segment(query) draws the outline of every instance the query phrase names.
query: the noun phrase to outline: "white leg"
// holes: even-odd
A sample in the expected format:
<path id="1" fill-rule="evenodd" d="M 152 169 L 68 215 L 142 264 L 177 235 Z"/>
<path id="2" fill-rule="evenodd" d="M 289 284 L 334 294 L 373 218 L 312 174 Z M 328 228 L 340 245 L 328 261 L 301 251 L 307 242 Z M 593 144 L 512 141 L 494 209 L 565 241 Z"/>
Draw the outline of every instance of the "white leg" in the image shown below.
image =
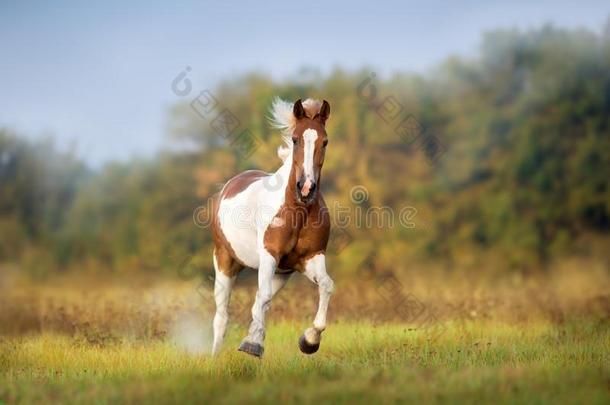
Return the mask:
<path id="1" fill-rule="evenodd" d="M 325 330 L 328 306 L 331 295 L 334 289 L 334 283 L 328 275 L 326 271 L 325 258 L 325 254 L 319 254 L 306 261 L 304 275 L 319 287 L 319 301 L 318 310 L 312 327 L 307 329 L 300 341 L 301 350 L 305 353 L 309 354 L 318 350 L 321 338 L 321 333 Z"/>
<path id="2" fill-rule="evenodd" d="M 272 277 L 272 298 L 282 289 L 290 278 L 291 274 L 274 274 Z M 255 302 L 253 306 L 253 312 L 255 308 L 259 308 L 262 304 L 259 299 L 259 294 L 255 296 Z M 254 312 L 253 315 L 253 319 L 250 325 L 250 331 L 255 329 L 255 324 Z M 258 304 L 256 301 L 259 301 Z M 269 304 L 267 308 L 268 310 Z"/>
<path id="3" fill-rule="evenodd" d="M 272 297 L 276 297 L 275 296 L 285 285 L 289 279 L 292 273 L 278 274 L 277 273 L 273 275 L 272 282 Z"/>
<path id="4" fill-rule="evenodd" d="M 221 272 L 218 266 L 215 254 L 214 256 L 215 278 L 214 295 L 216 306 L 216 311 L 213 322 L 214 336 L 213 348 L 212 351 L 213 355 L 217 355 L 219 352 L 223 342 L 228 321 L 228 309 L 231 292 L 235 282 L 236 276 L 230 277 Z"/>
<path id="5" fill-rule="evenodd" d="M 271 300 L 273 296 L 273 281 L 277 263 L 273 257 L 268 252 L 263 249 L 260 255 L 260 262 L 258 272 L 258 289 L 252 311 L 252 320 L 247 337 L 242 342 L 240 346 L 240 350 L 259 357 L 263 355 L 263 344 L 265 336 L 265 315 L 270 306 Z"/>

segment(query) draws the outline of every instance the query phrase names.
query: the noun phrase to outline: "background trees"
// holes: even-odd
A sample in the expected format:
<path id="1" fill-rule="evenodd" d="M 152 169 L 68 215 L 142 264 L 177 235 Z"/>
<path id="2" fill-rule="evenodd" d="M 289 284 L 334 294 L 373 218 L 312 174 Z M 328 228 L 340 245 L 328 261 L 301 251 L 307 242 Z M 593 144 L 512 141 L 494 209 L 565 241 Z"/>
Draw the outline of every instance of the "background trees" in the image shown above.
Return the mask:
<path id="1" fill-rule="evenodd" d="M 369 191 L 364 206 L 388 206 L 396 212 L 406 206 L 416 207 L 415 228 L 395 227 L 365 229 L 349 226 L 346 246 L 334 260 L 336 272 L 350 273 L 365 265 L 378 271 L 406 269 L 414 263 L 434 261 L 445 268 L 505 271 L 544 268 L 549 261 L 568 255 L 586 255 L 607 259 L 610 224 L 610 36 L 586 31 L 569 31 L 546 27 L 532 32 L 498 31 L 486 34 L 477 60 L 450 59 L 426 76 L 401 73 L 386 78 L 374 77 L 379 101 L 371 104 L 363 100 L 357 88 L 372 71 L 348 72 L 337 70 L 326 76 L 304 70 L 293 79 L 279 82 L 255 73 L 221 84 L 213 93 L 259 141 L 257 150 L 247 158 L 231 138 L 218 135 L 208 121 L 195 113 L 187 101 L 174 107 L 168 117 L 169 136 L 181 147 L 151 159 L 109 164 L 95 172 L 71 154 L 59 151 L 49 142 L 31 142 L 4 129 L 0 133 L 0 260 L 37 275 L 62 270 L 173 272 L 186 261 L 191 266 L 208 269 L 211 241 L 207 231 L 193 224 L 193 211 L 218 189 L 219 184 L 241 170 L 256 167 L 271 171 L 280 164 L 274 152 L 281 140 L 265 119 L 274 96 L 292 100 L 306 96 L 322 97 L 331 101 L 330 141 L 323 181 L 326 199 L 353 206 L 349 191 L 357 184 Z M 402 108 L 399 119 L 411 117 L 421 132 L 438 140 L 442 153 L 437 155 L 417 140 L 411 142 L 395 132 L 397 123 L 378 109 L 385 97 L 392 97 Z"/>

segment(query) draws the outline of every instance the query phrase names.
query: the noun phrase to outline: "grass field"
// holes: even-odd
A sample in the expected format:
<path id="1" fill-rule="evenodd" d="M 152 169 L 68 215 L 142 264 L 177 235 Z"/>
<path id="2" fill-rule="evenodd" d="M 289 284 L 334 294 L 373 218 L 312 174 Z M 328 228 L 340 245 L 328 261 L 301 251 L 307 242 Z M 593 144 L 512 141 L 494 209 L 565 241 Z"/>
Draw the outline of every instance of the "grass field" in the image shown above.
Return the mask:
<path id="1" fill-rule="evenodd" d="M 241 335 L 233 328 L 224 353 L 216 361 L 205 355 L 190 355 L 170 344 L 162 342 L 138 343 L 116 343 L 100 347 L 82 343 L 63 336 L 49 335 L 12 339 L 2 342 L 0 396 L 4 402 L 31 403 L 54 400 L 82 403 L 104 403 L 149 401 L 156 402 L 195 403 L 207 400 L 230 403 L 236 401 L 293 401 L 312 402 L 321 400 L 345 403 L 368 403 L 379 397 L 387 400 L 420 401 L 444 403 L 478 403 L 482 401 L 500 403 L 608 403 L 610 384 L 610 331 L 606 325 L 583 322 L 558 326 L 543 324 L 513 325 L 467 322 L 448 325 L 446 332 L 434 342 L 402 325 L 387 325 L 376 327 L 366 323 L 342 323 L 332 326 L 327 332 L 320 352 L 312 357 L 299 354 L 296 344 L 301 329 L 285 322 L 269 329 L 265 359 L 259 361 L 234 350 Z"/>
<path id="2" fill-rule="evenodd" d="M 167 403 L 298 402 L 369 403 L 373 400 L 444 403 L 610 403 L 610 303 L 606 281 L 582 282 L 572 279 L 564 282 L 544 282 L 535 287 L 488 290 L 485 295 L 479 288 L 441 290 L 413 287 L 424 304 L 440 314 L 433 328 L 391 317 L 381 318 L 374 316 L 375 309 L 384 314 L 390 311 L 382 298 L 355 294 L 347 284 L 338 290 L 333 309 L 353 316 L 333 316 L 318 353 L 309 357 L 300 353 L 296 341 L 313 316 L 316 297 L 313 290 L 304 290 L 305 284 L 294 283 L 270 311 L 265 356 L 261 361 L 235 350 L 246 330 L 247 316 L 235 316 L 223 351 L 217 359 L 209 358 L 209 325 L 207 305 L 187 297 L 192 286 L 173 286 L 163 292 L 164 300 L 159 300 L 159 289 L 99 287 L 93 294 L 66 287 L 14 289 L 0 297 L 0 403 L 66 402 L 71 403 Z M 363 299 L 370 301 L 369 311 L 360 317 L 347 309 Z M 176 318 L 201 320 L 198 326 L 189 324 L 176 332 Z M 252 298 L 250 287 L 237 290 L 236 303 Z M 447 307 L 464 309 L 460 312 L 442 310 Z M 241 308 L 231 305 L 234 313 Z"/>

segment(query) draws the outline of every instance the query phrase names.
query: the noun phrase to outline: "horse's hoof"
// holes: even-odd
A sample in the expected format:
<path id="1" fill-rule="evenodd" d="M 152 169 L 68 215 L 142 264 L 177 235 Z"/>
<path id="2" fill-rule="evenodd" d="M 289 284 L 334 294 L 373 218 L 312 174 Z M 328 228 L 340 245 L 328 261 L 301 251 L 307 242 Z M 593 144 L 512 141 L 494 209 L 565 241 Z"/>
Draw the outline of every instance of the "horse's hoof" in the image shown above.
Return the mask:
<path id="1" fill-rule="evenodd" d="M 238 349 L 238 350 L 259 358 L 262 357 L 264 350 L 263 346 L 260 345 L 256 343 L 246 342 L 248 341 L 243 341 L 240 345 Z"/>
<path id="2" fill-rule="evenodd" d="M 318 351 L 320 344 L 319 342 L 315 344 L 311 344 L 306 341 L 305 335 L 301 335 L 299 339 L 299 347 L 301 351 L 302 352 L 306 354 L 312 354 Z"/>

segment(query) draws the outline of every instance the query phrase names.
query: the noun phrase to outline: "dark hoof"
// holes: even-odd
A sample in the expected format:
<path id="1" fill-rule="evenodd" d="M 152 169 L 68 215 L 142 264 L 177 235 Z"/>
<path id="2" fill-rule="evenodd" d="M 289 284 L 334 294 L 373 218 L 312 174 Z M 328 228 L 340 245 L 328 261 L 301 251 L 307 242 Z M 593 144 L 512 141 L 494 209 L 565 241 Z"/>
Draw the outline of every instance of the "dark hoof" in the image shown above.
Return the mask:
<path id="1" fill-rule="evenodd" d="M 304 335 L 302 335 L 299 339 L 299 347 L 301 351 L 302 352 L 306 354 L 312 354 L 318 351 L 320 345 L 319 343 L 315 344 L 309 344 L 306 340 Z"/>
<path id="2" fill-rule="evenodd" d="M 238 351 L 241 351 L 249 354 L 259 358 L 262 357 L 264 350 L 263 346 L 260 345 L 256 343 L 252 343 L 245 341 L 240 344 Z"/>

